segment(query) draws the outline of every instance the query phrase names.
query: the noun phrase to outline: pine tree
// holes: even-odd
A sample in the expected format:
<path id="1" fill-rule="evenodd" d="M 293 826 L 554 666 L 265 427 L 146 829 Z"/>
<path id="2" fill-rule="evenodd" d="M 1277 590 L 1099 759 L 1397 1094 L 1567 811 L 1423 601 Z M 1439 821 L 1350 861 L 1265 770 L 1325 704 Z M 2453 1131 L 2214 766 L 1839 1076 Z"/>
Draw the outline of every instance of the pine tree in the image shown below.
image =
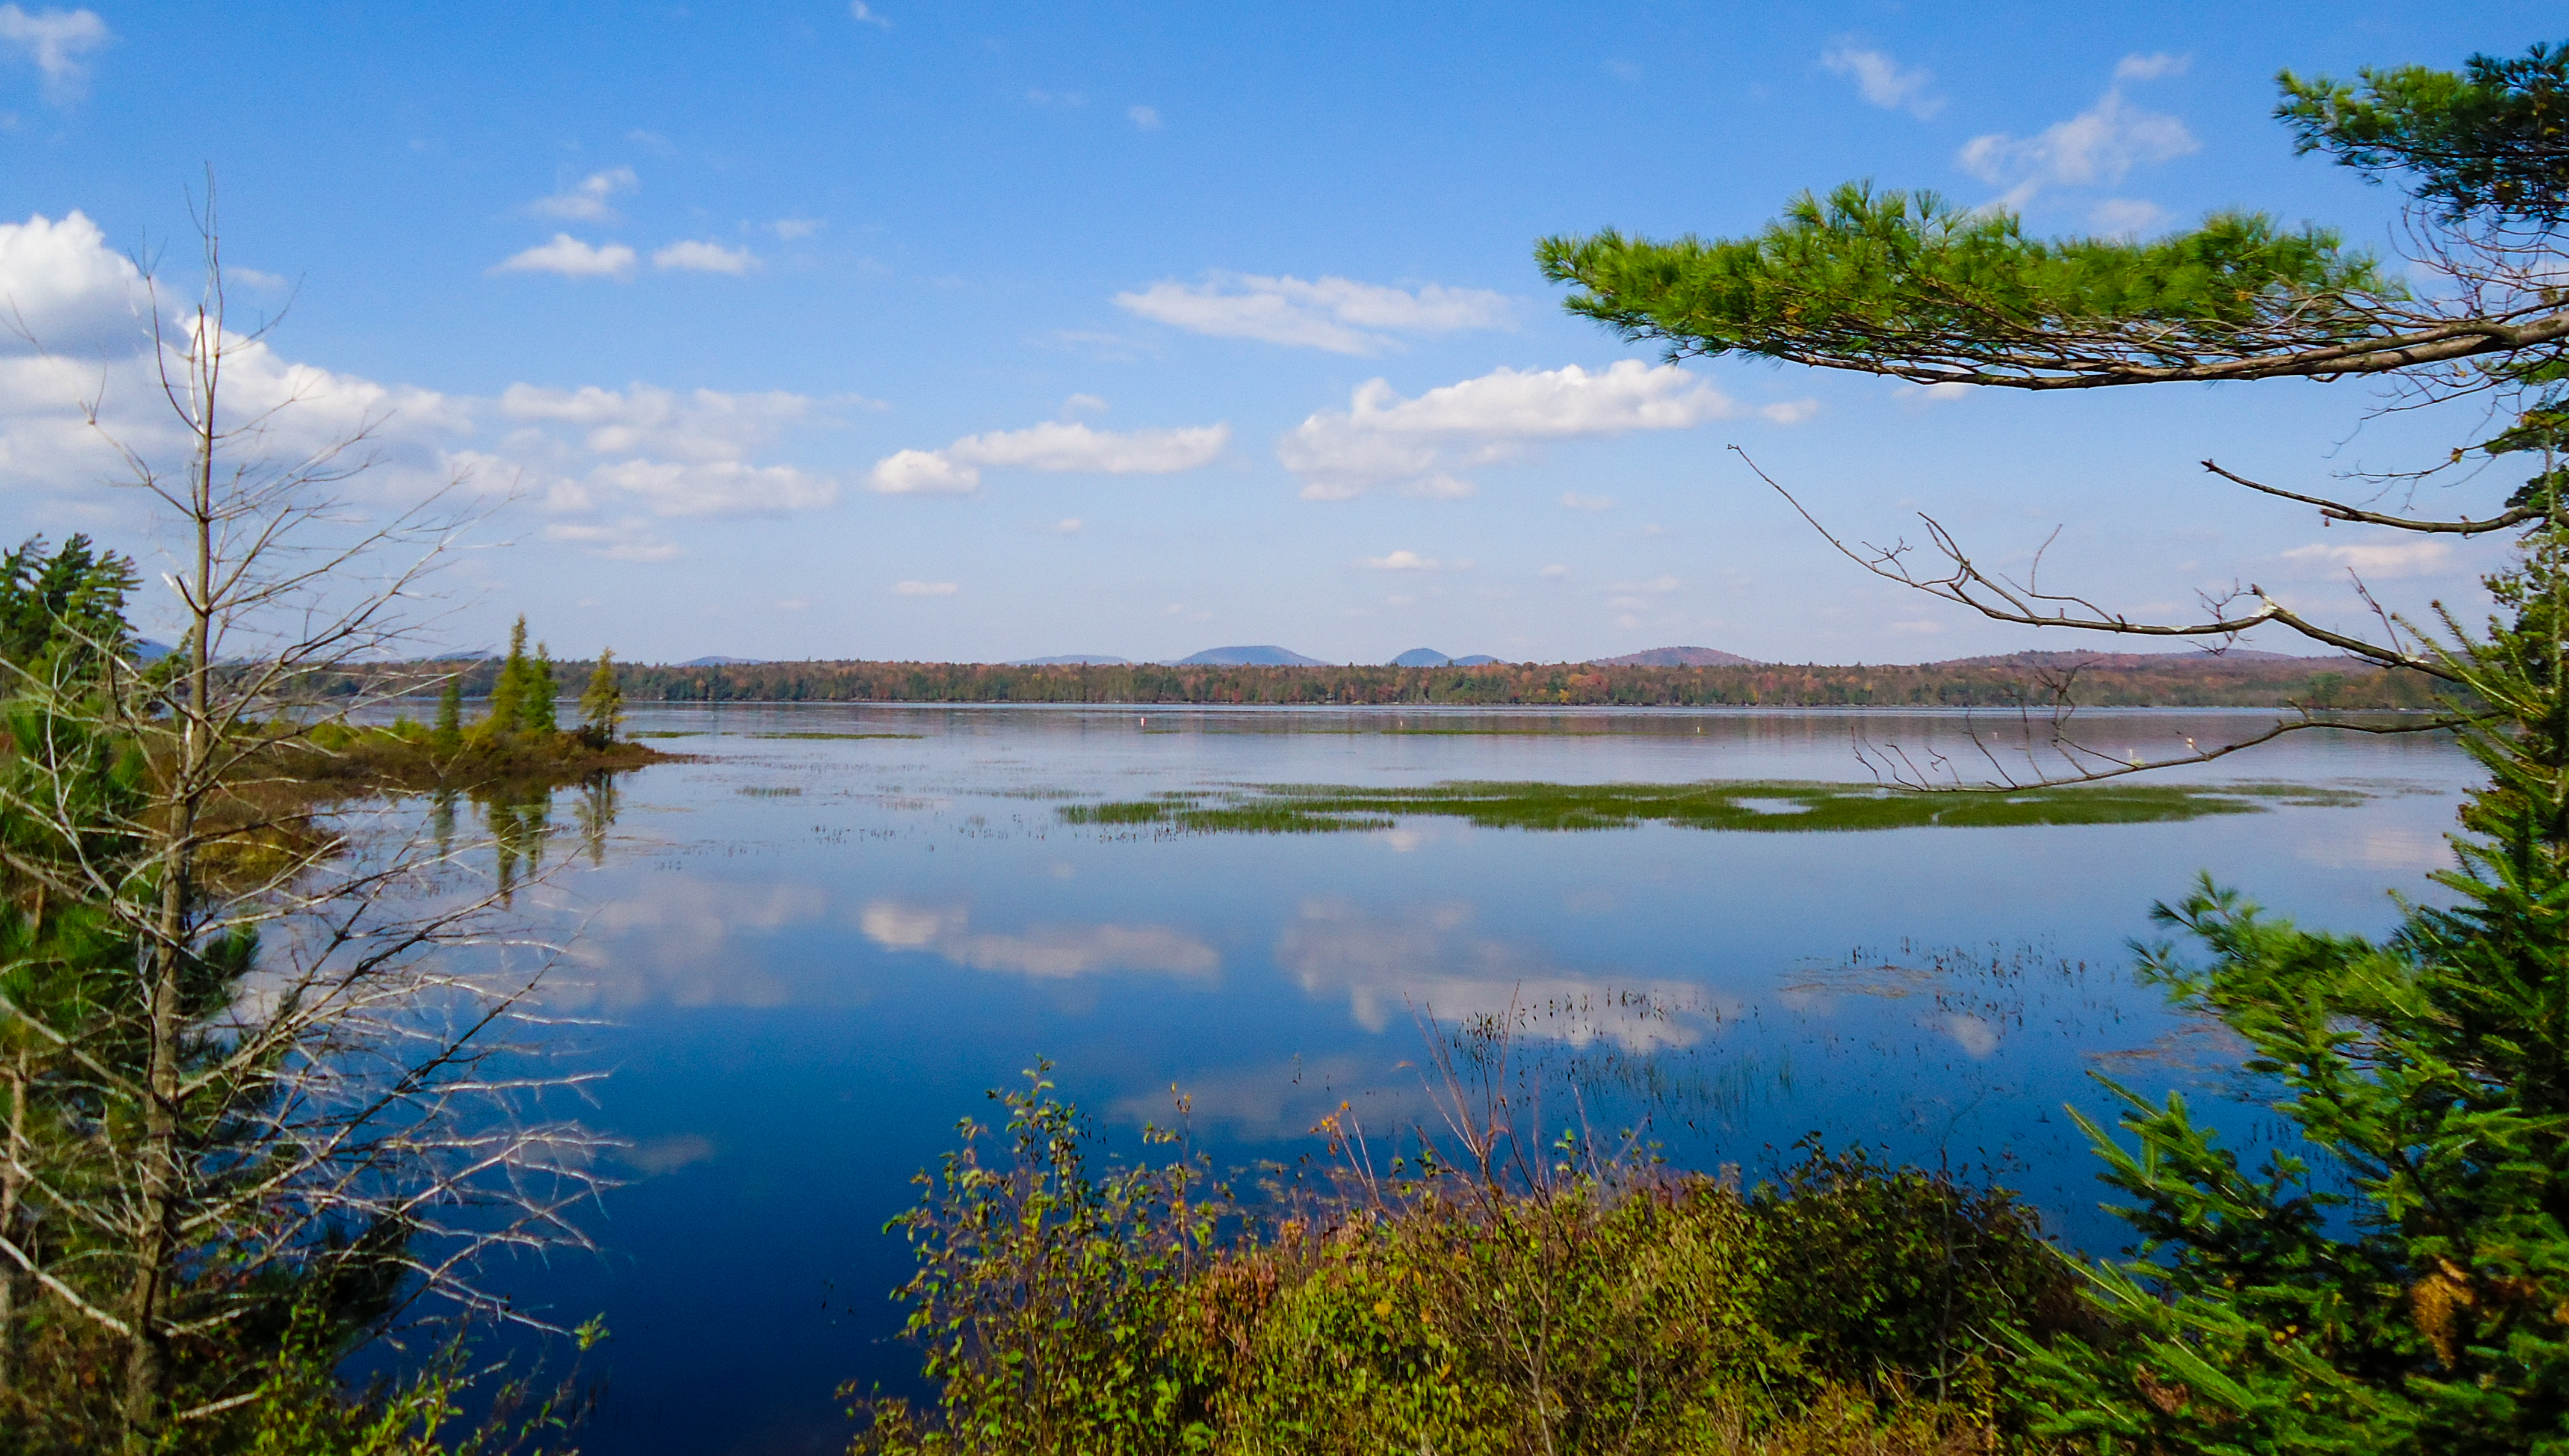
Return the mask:
<path id="1" fill-rule="evenodd" d="M 1953 546 L 1951 581 L 1880 557 L 1866 565 L 2002 620 L 2200 637 L 2274 623 L 2447 686 L 2446 725 L 2489 776 L 2461 810 L 2450 910 L 2414 907 L 2383 941 L 2302 929 L 2209 883 L 2159 916 L 2209 952 L 2198 963 L 2158 946 L 2143 967 L 2182 1006 L 2228 1025 L 2302 1137 L 2251 1167 L 2174 1094 L 2158 1102 L 2125 1088 L 2118 1132 L 2085 1121 L 2141 1242 L 2133 1258 L 2090 1270 L 2111 1338 L 2021 1347 L 2046 1433 L 2100 1453 L 2560 1453 L 2569 1450 L 2569 252 L 2568 48 L 2534 47 L 2518 59 L 2473 58 L 2460 76 L 2412 67 L 2362 73 L 2359 86 L 2284 76 L 2280 115 L 2306 151 L 2407 185 L 2419 267 L 2441 274 L 2434 290 L 2412 288 L 2323 230 L 2231 213 L 2156 241 L 2026 238 L 2015 216 L 1855 185 L 1799 201 L 1753 238 L 1649 243 L 1610 232 L 1540 244 L 1548 275 L 1583 287 L 1569 305 L 1629 337 L 1666 340 L 1671 355 L 1737 352 L 1921 381 L 2034 389 L 2384 374 L 2424 399 L 2486 394 L 2515 401 L 2510 429 L 2451 453 L 2454 462 L 2532 455 L 2540 466 L 2523 486 L 2472 519 L 2424 522 L 2231 480 L 2318 507 L 2335 522 L 2445 535 L 2519 532 L 2514 561 L 2486 581 L 2498 611 L 2471 629 L 2438 606 L 2434 629 L 2377 643 L 2331 632 L 2250 586 L 2251 608 L 2194 623 L 2143 624 L 2101 612 L 2075 621 L 2056 595 L 2029 607 Z"/>

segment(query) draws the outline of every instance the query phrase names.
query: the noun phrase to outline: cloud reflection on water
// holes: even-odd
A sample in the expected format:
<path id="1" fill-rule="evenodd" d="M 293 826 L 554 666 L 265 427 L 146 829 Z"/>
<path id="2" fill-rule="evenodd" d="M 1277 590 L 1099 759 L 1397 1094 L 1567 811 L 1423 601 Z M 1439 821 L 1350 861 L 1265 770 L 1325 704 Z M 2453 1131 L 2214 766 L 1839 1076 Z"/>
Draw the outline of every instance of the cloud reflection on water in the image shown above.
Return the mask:
<path id="1" fill-rule="evenodd" d="M 1385 1031 L 1395 1010 L 1452 1021 L 1519 1011 L 1536 1017 L 1524 1031 L 1577 1046 L 1604 1039 L 1630 1051 L 1692 1046 L 1703 1032 L 1690 1013 L 1712 1010 L 1700 985 L 1661 979 L 1611 981 L 1561 967 L 1530 946 L 1472 933 L 1473 907 L 1459 902 L 1425 904 L 1391 914 L 1373 913 L 1335 900 L 1311 900 L 1279 938 L 1274 958 L 1311 996 L 1346 994 L 1354 1021 L 1371 1032 Z"/>
<path id="2" fill-rule="evenodd" d="M 933 952 L 956 966 L 1010 972 L 1040 979 L 1062 979 L 1113 971 L 1142 971 L 1193 977 L 1212 976 L 1220 970 L 1220 954 L 1203 939 L 1173 927 L 1159 924 L 1056 923 L 1031 926 L 1018 933 L 975 932 L 969 928 L 969 910 L 961 905 L 929 906 L 883 898 L 866 905 L 857 921 L 865 936 L 887 950 Z"/>

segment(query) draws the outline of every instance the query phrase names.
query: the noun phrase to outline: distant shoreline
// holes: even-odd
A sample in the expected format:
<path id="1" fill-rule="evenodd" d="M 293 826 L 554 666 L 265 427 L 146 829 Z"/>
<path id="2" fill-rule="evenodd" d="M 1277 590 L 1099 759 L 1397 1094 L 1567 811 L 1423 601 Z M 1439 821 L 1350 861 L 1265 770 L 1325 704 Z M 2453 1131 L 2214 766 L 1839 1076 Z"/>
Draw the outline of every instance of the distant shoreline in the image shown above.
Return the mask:
<path id="1" fill-rule="evenodd" d="M 2417 710 L 2442 701 L 2421 674 L 2386 670 L 2354 659 L 2052 652 L 1914 665 L 1728 664 L 1689 667 L 1501 663 L 1468 667 L 990 664 L 855 661 L 774 662 L 684 666 L 618 663 L 617 674 L 626 704 L 711 702 L 979 703 L 1392 707 L 1407 706 L 1861 707 L 2047 708 L 2064 694 L 2081 707 L 2306 707 L 2328 710 Z M 469 696 L 486 691 L 497 664 L 475 661 L 450 664 Z"/>

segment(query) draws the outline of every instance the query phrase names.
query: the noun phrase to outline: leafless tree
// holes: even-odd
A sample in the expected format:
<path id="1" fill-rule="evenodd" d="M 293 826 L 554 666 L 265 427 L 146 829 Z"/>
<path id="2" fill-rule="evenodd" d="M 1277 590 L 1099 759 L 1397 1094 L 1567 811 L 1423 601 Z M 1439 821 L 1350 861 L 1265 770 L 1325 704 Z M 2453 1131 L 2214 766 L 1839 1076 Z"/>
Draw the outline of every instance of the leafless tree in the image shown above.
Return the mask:
<path id="1" fill-rule="evenodd" d="M 373 1318 L 427 1297 L 482 1315 L 529 1319 L 476 1284 L 477 1262 L 497 1249 L 584 1243 L 569 1211 L 598 1187 L 595 1138 L 551 1109 L 581 1077 L 542 1058 L 548 1030 L 535 991 L 554 951 L 505 912 L 498 890 L 464 871 L 465 846 L 439 842 L 416 801 L 322 797 L 292 766 L 323 728 L 423 685 L 407 646 L 439 609 L 430 577 L 478 515 L 460 480 L 411 503 L 361 498 L 383 416 L 308 444 L 298 388 L 244 400 L 228 375 L 275 326 L 233 327 L 210 186 L 197 219 L 203 287 L 182 305 L 145 269 L 151 377 L 183 443 L 176 452 L 118 429 L 94 394 L 87 413 L 165 529 L 166 584 L 184 627 L 173 662 L 139 669 L 103 642 L 104 675 L 78 683 L 20 678 L 16 773 L 0 789 L 0 814 L 19 826 L 0 869 L 44 903 L 92 913 L 122 958 L 104 978 L 17 977 L 0 997 L 0 1031 L 26 1055 L 8 1079 L 0 1238 L 11 1280 L 122 1354 L 119 1414 L 131 1443 L 245 1402 L 258 1376 L 211 1357 L 291 1290 L 315 1291 L 373 1280 Z M 121 754 L 130 762 L 123 794 L 96 790 Z"/>

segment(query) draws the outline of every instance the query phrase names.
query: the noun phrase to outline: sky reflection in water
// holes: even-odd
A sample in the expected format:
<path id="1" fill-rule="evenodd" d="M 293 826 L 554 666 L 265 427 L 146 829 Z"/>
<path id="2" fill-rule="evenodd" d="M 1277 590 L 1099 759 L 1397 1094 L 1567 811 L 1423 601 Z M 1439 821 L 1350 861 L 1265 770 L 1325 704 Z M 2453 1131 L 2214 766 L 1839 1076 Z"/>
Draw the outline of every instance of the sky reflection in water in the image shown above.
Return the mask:
<path id="1" fill-rule="evenodd" d="M 1525 1011 L 1535 1036 L 1585 1070 L 1600 1120 L 1648 1115 L 1675 1161 L 1759 1167 L 1805 1131 L 1880 1144 L 1902 1159 L 2001 1160 L 2072 1240 L 2115 1245 L 2061 1102 L 2099 1107 L 2091 1068 L 2154 1087 L 2202 1074 L 2220 1052 L 2129 983 L 2127 941 L 2205 869 L 2274 909 L 2347 930 L 2380 930 L 2395 915 L 2385 889 L 2422 890 L 2468 766 L 2440 741 L 2310 734 L 2198 774 L 2367 787 L 2369 803 L 2145 825 L 1746 835 L 1666 827 L 1547 834 L 1420 818 L 1360 834 L 1200 836 L 1062 825 L 1060 805 L 1250 783 L 1428 784 L 1443 781 L 1864 780 L 1852 741 L 1963 748 L 1957 717 L 1802 713 L 1188 711 L 804 706 L 642 710 L 631 725 L 704 760 L 629 777 L 597 866 L 583 856 L 548 895 L 584 925 L 550 999 L 591 1018 L 582 1056 L 612 1067 L 592 1118 L 632 1144 L 596 1227 L 609 1255 L 518 1270 L 518 1296 L 573 1320 L 604 1309 L 609 1401 L 586 1449 L 617 1453 L 838 1450 L 831 1390 L 843 1378 L 903 1387 L 915 1362 L 885 1294 L 908 1273 L 902 1246 L 877 1232 L 989 1088 L 1048 1055 L 1065 1090 L 1122 1134 L 1169 1113 L 1171 1083 L 1192 1093 L 1196 1126 L 1225 1164 L 1316 1153 L 1309 1126 L 1344 1099 L 1378 1130 L 1424 1115 L 1416 1019 Z M 2146 753 L 2254 730 L 2254 714 L 2099 714 L 2092 742 Z M 2272 1130 L 2244 1106 L 2230 1120 L 2246 1139 Z M 778 738 L 777 733 L 908 733 L 917 738 Z M 551 818 L 578 845 L 568 793 Z"/>

